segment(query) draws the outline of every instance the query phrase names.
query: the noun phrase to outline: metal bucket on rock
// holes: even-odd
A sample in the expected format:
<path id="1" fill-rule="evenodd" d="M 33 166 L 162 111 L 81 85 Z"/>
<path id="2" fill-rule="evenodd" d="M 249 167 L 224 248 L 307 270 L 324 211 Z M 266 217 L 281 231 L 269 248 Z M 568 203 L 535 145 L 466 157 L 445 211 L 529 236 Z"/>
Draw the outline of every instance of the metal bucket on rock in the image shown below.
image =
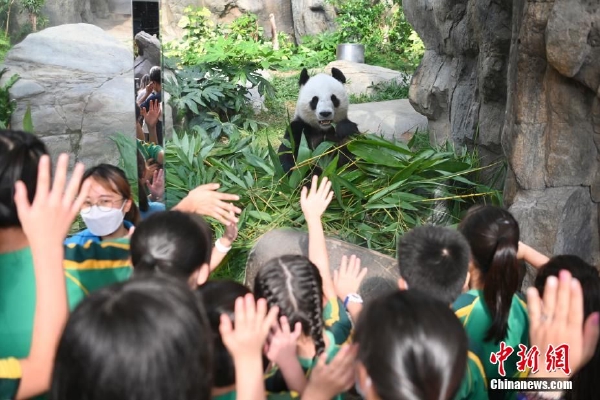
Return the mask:
<path id="1" fill-rule="evenodd" d="M 337 48 L 336 55 L 337 60 L 342 60 L 354 62 L 359 63 L 364 63 L 364 57 L 365 49 L 364 45 L 360 44 L 350 43 L 346 43 L 342 44 L 338 44 Z"/>

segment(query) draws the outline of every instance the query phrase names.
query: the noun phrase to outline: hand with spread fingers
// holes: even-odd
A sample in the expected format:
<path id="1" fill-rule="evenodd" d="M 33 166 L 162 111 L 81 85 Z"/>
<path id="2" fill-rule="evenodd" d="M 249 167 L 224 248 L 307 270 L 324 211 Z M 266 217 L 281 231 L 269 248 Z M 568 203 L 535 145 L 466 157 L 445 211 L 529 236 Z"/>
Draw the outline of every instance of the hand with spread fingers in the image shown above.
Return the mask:
<path id="1" fill-rule="evenodd" d="M 271 329 L 276 321 L 279 309 L 273 306 L 267 313 L 267 303 L 265 299 L 259 299 L 256 303 L 253 294 L 249 294 L 244 297 L 238 298 L 235 303 L 234 315 L 235 321 L 235 330 L 231 320 L 226 314 L 222 314 L 219 329 L 223 343 L 233 358 L 235 369 L 236 386 L 244 389 L 237 392 L 237 400 L 252 400 L 265 399 L 265 392 L 263 376 L 262 355 L 262 350 Z"/>
<path id="2" fill-rule="evenodd" d="M 310 220 L 319 220 L 329 205 L 333 197 L 333 193 L 331 190 L 331 181 L 329 181 L 327 177 L 323 177 L 320 184 L 318 184 L 318 177 L 313 175 L 311 186 L 311 188 L 303 187 L 301 193 L 301 207 L 307 221 Z"/>
<path id="3" fill-rule="evenodd" d="M 361 283 L 364 279 L 367 273 L 367 268 L 361 268 L 361 260 L 354 255 L 349 258 L 343 255 L 339 270 L 335 270 L 333 277 L 336 293 L 341 300 L 345 300 L 348 295 L 358 293 Z"/>
<path id="4" fill-rule="evenodd" d="M 202 185 L 192 190 L 174 209 L 186 212 L 194 212 L 205 216 L 209 216 L 214 218 L 225 225 L 238 222 L 236 215 L 241 213 L 241 209 L 230 203 L 230 202 L 239 200 L 239 196 L 226 193 L 216 192 L 220 185 L 216 183 L 209 183 L 211 184 Z"/>
<path id="5" fill-rule="evenodd" d="M 533 288 L 527 289 L 527 295 L 530 325 L 530 336 L 531 346 L 537 346 L 543 356 L 550 345 L 555 348 L 564 344 L 568 344 L 568 369 L 571 376 L 583 367 L 591 358 L 594 354 L 600 333 L 599 319 L 600 313 L 596 312 L 590 314 L 584 323 L 584 308 L 582 287 L 578 280 L 574 279 L 569 271 L 561 270 L 558 278 L 554 276 L 549 276 L 546 282 L 542 301 L 537 290 Z M 558 368 L 554 371 L 548 371 L 545 363 L 540 363 L 540 371 L 535 374 L 535 378 L 569 378 L 564 370 Z"/>
<path id="6" fill-rule="evenodd" d="M 147 187 L 153 200 L 160 201 L 164 196 L 165 185 L 164 176 L 164 169 L 156 169 L 153 174 L 153 177 L 151 181 L 146 181 Z"/>

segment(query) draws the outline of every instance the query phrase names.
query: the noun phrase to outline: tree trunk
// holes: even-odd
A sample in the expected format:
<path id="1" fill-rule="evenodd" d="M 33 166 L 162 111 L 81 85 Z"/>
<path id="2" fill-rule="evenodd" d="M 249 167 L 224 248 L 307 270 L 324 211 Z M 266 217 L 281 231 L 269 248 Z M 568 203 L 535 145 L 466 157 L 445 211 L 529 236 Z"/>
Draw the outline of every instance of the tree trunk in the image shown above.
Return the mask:
<path id="1" fill-rule="evenodd" d="M 37 15 L 34 13 L 30 13 L 30 20 L 32 27 L 32 31 L 35 32 L 37 31 Z"/>

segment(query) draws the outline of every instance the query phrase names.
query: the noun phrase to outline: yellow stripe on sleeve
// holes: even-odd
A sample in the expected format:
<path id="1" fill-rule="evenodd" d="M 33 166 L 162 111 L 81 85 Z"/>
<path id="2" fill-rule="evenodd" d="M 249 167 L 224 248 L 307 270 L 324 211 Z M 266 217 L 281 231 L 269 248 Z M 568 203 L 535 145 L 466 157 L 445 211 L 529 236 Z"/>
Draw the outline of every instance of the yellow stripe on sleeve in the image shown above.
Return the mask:
<path id="1" fill-rule="evenodd" d="M 20 379 L 22 375 L 21 365 L 19 361 L 15 358 L 5 358 L 0 360 L 0 379 Z"/>

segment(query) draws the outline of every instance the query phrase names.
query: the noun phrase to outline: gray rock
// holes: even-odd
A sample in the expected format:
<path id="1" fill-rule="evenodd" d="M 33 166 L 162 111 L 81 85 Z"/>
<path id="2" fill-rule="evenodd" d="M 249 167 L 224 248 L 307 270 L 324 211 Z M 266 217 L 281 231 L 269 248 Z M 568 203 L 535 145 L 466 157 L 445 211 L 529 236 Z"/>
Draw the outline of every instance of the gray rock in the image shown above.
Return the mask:
<path id="1" fill-rule="evenodd" d="M 5 65 L 9 70 L 4 79 L 16 72 L 22 79 L 10 91 L 11 97 L 17 101 L 17 108 L 13 114 L 11 124 L 16 129 L 20 129 L 27 106 L 31 106 L 32 120 L 36 134 L 42 137 L 54 159 L 60 152 L 68 152 L 76 156 L 72 160 L 84 161 L 88 166 L 102 162 L 115 163 L 119 160 L 119 153 L 110 137 L 120 132 L 134 136 L 134 105 L 132 51 L 96 26 L 85 24 L 75 24 L 49 28 L 29 36 L 6 55 Z"/>
<path id="2" fill-rule="evenodd" d="M 408 84 L 410 80 L 410 76 L 401 72 L 377 66 L 374 66 L 362 63 L 358 63 L 342 60 L 337 60 L 328 64 L 323 71 L 331 75 L 331 69 L 335 67 L 341 70 L 344 74 L 347 80 L 346 89 L 349 95 L 353 94 L 357 95 L 362 94 L 372 94 L 374 91 L 372 86 L 381 83 L 395 81 Z"/>
<path id="3" fill-rule="evenodd" d="M 597 3 L 580 0 L 502 0 L 467 0 L 458 2 L 449 0 L 404 0 L 403 5 L 406 17 L 424 41 L 426 53 L 412 80 L 409 95 L 413 107 L 428 118 L 431 140 L 439 142 L 450 140 L 457 144 L 477 147 L 485 166 L 507 157 L 509 167 L 505 185 L 505 201 L 519 216 L 525 239 L 549 254 L 573 252 L 591 260 L 599 260 L 597 210 L 600 199 L 600 65 L 597 61 L 600 57 L 600 16 Z"/>
<path id="4" fill-rule="evenodd" d="M 411 139 L 414 133 L 418 130 L 421 132 L 428 130 L 428 122 L 426 117 L 416 112 L 410 103 L 407 99 L 389 101 L 365 103 L 359 104 L 351 104 L 349 108 L 348 115 L 349 119 L 357 123 L 360 132 L 367 133 L 379 134 L 390 140 L 394 139 L 407 142 Z"/>
<path id="5" fill-rule="evenodd" d="M 139 50 L 139 54 L 134 61 L 134 72 L 135 78 L 140 78 L 144 75 L 149 73 L 150 69 L 154 66 L 161 66 L 161 44 L 157 37 L 142 31 L 135 36 L 135 41 Z"/>
<path id="6" fill-rule="evenodd" d="M 361 266 L 368 268 L 368 273 L 361 286 L 360 293 L 366 299 L 379 295 L 383 291 L 396 288 L 399 275 L 397 264 L 395 259 L 365 248 L 353 245 L 336 239 L 326 238 L 331 271 L 338 269 L 343 255 L 349 256 L 355 255 L 361 259 Z M 271 259 L 285 255 L 308 255 L 308 236 L 306 232 L 297 231 L 289 229 L 277 229 L 267 233 L 260 237 L 250 252 L 247 260 L 245 276 L 245 283 L 251 287 L 257 272 L 261 266 Z"/>

